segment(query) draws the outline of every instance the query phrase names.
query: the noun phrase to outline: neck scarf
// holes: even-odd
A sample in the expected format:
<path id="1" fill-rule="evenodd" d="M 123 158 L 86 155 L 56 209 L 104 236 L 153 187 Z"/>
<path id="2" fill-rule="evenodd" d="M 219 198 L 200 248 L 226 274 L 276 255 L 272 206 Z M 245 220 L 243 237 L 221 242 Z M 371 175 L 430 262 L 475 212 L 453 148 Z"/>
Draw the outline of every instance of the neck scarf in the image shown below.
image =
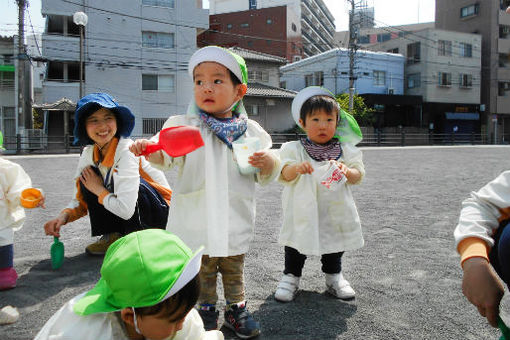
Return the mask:
<path id="1" fill-rule="evenodd" d="M 200 116 L 201 120 L 205 123 L 212 132 L 232 150 L 232 143 L 244 134 L 247 129 L 247 119 L 243 117 L 235 116 L 227 118 L 216 118 L 213 116 L 204 112 L 200 111 Z"/>
<path id="2" fill-rule="evenodd" d="M 307 138 L 301 138 L 300 142 L 303 146 L 310 157 L 316 161 L 337 160 L 341 157 L 342 153 L 342 149 L 340 143 L 337 138 L 331 139 L 328 143 L 324 144 L 317 144 L 311 141 Z"/>

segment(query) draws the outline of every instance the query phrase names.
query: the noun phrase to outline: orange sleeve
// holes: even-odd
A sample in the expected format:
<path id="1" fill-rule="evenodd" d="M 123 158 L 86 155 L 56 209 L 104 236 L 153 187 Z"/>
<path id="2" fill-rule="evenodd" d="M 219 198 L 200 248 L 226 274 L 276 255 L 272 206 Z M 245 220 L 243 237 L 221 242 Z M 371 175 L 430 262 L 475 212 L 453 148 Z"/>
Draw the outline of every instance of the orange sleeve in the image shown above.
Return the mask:
<path id="1" fill-rule="evenodd" d="M 62 212 L 66 212 L 69 216 L 67 223 L 72 222 L 82 217 L 87 215 L 88 211 L 88 207 L 86 202 L 84 201 L 83 196 L 81 191 L 79 179 L 77 179 L 76 182 L 77 189 L 76 198 L 79 203 L 80 204 L 76 207 L 71 209 L 72 208 L 67 208 L 62 211 Z"/>
<path id="2" fill-rule="evenodd" d="M 477 257 L 481 257 L 487 259 L 489 262 L 488 255 L 488 247 L 486 243 L 481 239 L 474 237 L 470 237 L 463 240 L 458 244 L 457 249 L 461 257 L 461 267 L 465 261 L 470 258 Z"/>

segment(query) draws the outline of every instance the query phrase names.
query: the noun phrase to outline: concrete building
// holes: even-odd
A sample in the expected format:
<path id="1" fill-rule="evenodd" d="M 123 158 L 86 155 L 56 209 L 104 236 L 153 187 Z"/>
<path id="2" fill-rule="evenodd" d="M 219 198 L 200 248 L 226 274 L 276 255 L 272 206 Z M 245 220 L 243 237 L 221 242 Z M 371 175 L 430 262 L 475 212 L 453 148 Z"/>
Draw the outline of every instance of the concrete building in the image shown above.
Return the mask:
<path id="1" fill-rule="evenodd" d="M 336 94 L 348 92 L 349 86 L 349 50 L 341 48 L 338 48 L 280 67 L 282 87 L 296 91 L 312 85 L 324 86 Z M 401 55 L 388 53 L 359 50 L 356 55 L 355 89 L 357 94 L 368 93 L 402 95 L 404 91 L 404 68 L 405 58 Z"/>
<path id="2" fill-rule="evenodd" d="M 510 1 L 504 0 L 478 1 L 470 0 L 436 0 L 436 28 L 465 32 L 482 34 L 482 75 L 481 79 L 482 131 L 486 131 L 487 136 L 493 141 L 495 136 L 497 141 L 510 141 L 510 90 L 510 63 L 508 62 L 510 54 L 510 14 L 505 13 L 505 9 L 510 5 Z"/>
<path id="3" fill-rule="evenodd" d="M 248 1 L 230 0 L 210 0 L 210 29 L 199 36 L 198 41 L 199 46 L 211 45 L 236 46 L 286 58 L 290 62 L 324 52 L 334 47 L 334 37 L 335 31 L 334 18 L 322 0 L 252 0 Z"/>
<path id="4" fill-rule="evenodd" d="M 371 45 L 412 34 L 414 32 L 420 31 L 427 28 L 434 28 L 435 26 L 434 22 L 430 22 L 428 23 L 423 23 L 406 25 L 382 27 L 364 28 L 359 29 L 357 44 L 363 48 L 367 48 Z M 349 43 L 349 31 L 340 31 L 335 33 L 335 44 L 339 47 L 347 48 Z"/>
<path id="5" fill-rule="evenodd" d="M 280 82 L 279 71 L 280 66 L 285 65 L 287 62 L 285 58 L 270 55 L 237 47 L 234 47 L 230 49 L 244 58 L 246 62 L 248 71 L 248 89 L 243 101 L 245 107 L 250 119 L 257 121 L 267 132 L 282 132 L 287 130 L 293 128 L 295 124 L 291 116 L 291 104 L 297 92 L 288 90 L 279 87 Z"/>
<path id="6" fill-rule="evenodd" d="M 43 84 L 43 103 L 55 103 L 66 97 L 74 102 L 79 99 L 80 41 L 80 27 L 73 23 L 73 13 L 80 11 L 88 14 L 88 22 L 84 29 L 84 89 L 83 93 L 108 92 L 120 103 L 129 107 L 137 117 L 133 135 L 150 135 L 158 131 L 168 116 L 185 113 L 192 94 L 192 82 L 187 72 L 188 59 L 196 49 L 196 36 L 208 27 L 208 11 L 202 7 L 202 0 L 188 1 L 162 0 L 136 0 L 112 1 L 92 0 L 71 2 L 62 0 L 42 0 L 42 13 L 46 18 L 46 27 L 42 41 L 43 56 L 47 59 L 47 69 Z M 48 133 L 61 136 L 73 133 L 72 113 L 65 111 L 45 111 L 45 127 Z"/>
<path id="7" fill-rule="evenodd" d="M 15 141 L 14 137 L 17 132 L 16 107 L 17 105 L 15 91 L 15 62 L 14 55 L 18 53 L 14 45 L 14 37 L 4 37 L 0 36 L 0 131 L 2 131 L 4 135 L 4 144 L 7 149 L 12 149 L 14 145 Z"/>
<path id="8" fill-rule="evenodd" d="M 408 36 L 387 41 L 383 43 L 371 46 L 372 49 L 404 54 L 407 60 L 405 70 L 405 94 L 422 96 L 423 102 L 422 122 L 438 133 L 449 133 L 453 132 L 462 133 L 480 133 L 481 49 L 482 38 L 480 35 L 434 29 L 425 29 Z"/>

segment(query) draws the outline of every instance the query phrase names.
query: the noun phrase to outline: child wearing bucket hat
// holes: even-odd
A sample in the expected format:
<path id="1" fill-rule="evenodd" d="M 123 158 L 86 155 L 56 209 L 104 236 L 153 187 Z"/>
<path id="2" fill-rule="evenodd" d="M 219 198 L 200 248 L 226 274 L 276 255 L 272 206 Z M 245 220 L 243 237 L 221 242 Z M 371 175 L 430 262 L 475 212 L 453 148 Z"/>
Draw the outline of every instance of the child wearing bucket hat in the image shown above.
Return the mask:
<path id="1" fill-rule="evenodd" d="M 244 59 L 228 50 L 215 46 L 209 46 L 196 51 L 191 57 L 188 70 L 194 82 L 194 98 L 185 115 L 173 116 L 164 124 L 164 128 L 182 125 L 199 127 L 205 146 L 183 157 L 172 158 L 163 152 L 152 154 L 148 159 L 166 170 L 176 165 L 180 169 L 177 181 L 179 185 L 174 194 L 170 213 L 171 217 L 167 229 L 175 233 L 193 247 L 205 245 L 201 274 L 202 289 L 198 307 L 207 329 L 217 329 L 218 320 L 216 284 L 218 272 L 222 274 L 225 299 L 227 303 L 225 314 L 225 326 L 231 329 L 241 338 L 256 337 L 260 332 L 260 327 L 247 310 L 244 286 L 244 259 L 252 239 L 255 219 L 255 183 L 266 184 L 275 179 L 279 172 L 279 159 L 270 149 L 272 144 L 269 134 L 256 122 L 247 118 L 242 99 L 247 90 L 247 71 Z M 258 142 L 260 151 L 253 153 L 248 162 L 256 171 L 243 174 L 232 146 L 253 137 Z M 134 154 L 139 155 L 150 141 L 140 139 L 131 147 Z"/>
<path id="2" fill-rule="evenodd" d="M 0 157 L 0 290 L 4 290 L 16 287 L 18 275 L 13 265 L 13 252 L 14 232 L 20 229 L 23 225 L 25 218 L 25 212 L 21 204 L 20 199 L 22 191 L 31 186 L 31 179 L 20 165 Z M 18 319 L 19 315 L 16 309 L 9 306 L 0 310 L 0 324 L 13 323 Z M 3 135 L 0 130 L 0 153 L 3 149 Z M 36 205 L 44 208 L 44 198 Z"/>
<path id="3" fill-rule="evenodd" d="M 36 336 L 35 340 L 75 339 L 80 340 L 169 339 L 181 340 L 210 339 L 223 339 L 222 333 L 218 331 L 205 332 L 199 313 L 193 308 L 197 300 L 200 288 L 198 273 L 200 268 L 202 248 L 194 253 L 176 236 L 166 231 L 158 229 L 148 229 L 132 233 L 117 240 L 108 249 L 101 268 L 101 278 L 92 289 L 71 299 L 50 318 Z"/>
<path id="4" fill-rule="evenodd" d="M 327 292 L 339 299 L 352 299 L 356 294 L 343 275 L 341 261 L 344 251 L 353 250 L 362 247 L 364 243 L 362 235 L 360 221 L 351 190 L 351 185 L 359 183 L 365 174 L 361 151 L 355 146 L 361 139 L 359 127 L 353 118 L 341 110 L 333 94 L 323 87 L 307 87 L 298 93 L 292 102 L 292 115 L 297 124 L 306 132 L 307 137 L 283 144 L 280 150 L 282 168 L 279 180 L 284 186 L 282 198 L 283 204 L 283 222 L 278 242 L 284 246 L 285 264 L 283 275 L 275 293 L 275 299 L 282 302 L 292 301 L 297 293 L 304 263 L 308 255 L 321 256 L 322 269 L 325 274 Z"/>
<path id="5" fill-rule="evenodd" d="M 66 208 L 55 218 L 44 224 L 45 234 L 60 237 L 60 227 L 89 214 L 92 236 L 102 236 L 99 240 L 87 246 L 85 251 L 90 255 L 104 255 L 109 245 L 121 236 L 133 231 L 149 228 L 165 228 L 168 217 L 168 207 L 171 195 L 171 190 L 163 173 L 150 165 L 145 159 L 134 156 L 129 150 L 132 141 L 128 138 L 134 128 L 135 118 L 129 108 L 119 105 L 108 93 L 92 93 L 81 98 L 77 104 L 75 112 L 74 142 L 78 145 L 87 145 L 81 154 L 75 175 L 73 198 Z"/>

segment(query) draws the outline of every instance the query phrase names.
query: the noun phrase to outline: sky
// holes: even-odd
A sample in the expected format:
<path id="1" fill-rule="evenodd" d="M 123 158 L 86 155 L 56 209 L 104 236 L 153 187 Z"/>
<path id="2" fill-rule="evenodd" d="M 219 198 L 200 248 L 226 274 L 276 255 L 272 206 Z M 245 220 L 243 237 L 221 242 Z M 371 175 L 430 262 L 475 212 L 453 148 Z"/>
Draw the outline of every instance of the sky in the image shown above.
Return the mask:
<path id="1" fill-rule="evenodd" d="M 375 16 L 376 26 L 401 25 L 405 24 L 429 22 L 434 21 L 435 13 L 435 0 L 366 0 L 368 5 L 375 8 Z M 7 36 L 11 36 L 17 33 L 17 23 L 18 19 L 17 8 L 17 2 L 14 0 L 0 0 L 2 3 L 2 15 L 0 18 L 0 35 Z M 335 18 L 336 30 L 343 31 L 348 29 L 348 15 L 349 5 L 346 0 L 323 0 Z M 32 26 L 34 32 L 41 33 L 44 29 L 44 20 L 41 15 L 41 0 L 27 0 L 29 4 L 28 14 L 25 14 L 28 35 L 32 32 Z M 204 0 L 204 7 L 209 8 L 209 0 Z M 391 6 L 387 5 L 391 2 Z"/>

